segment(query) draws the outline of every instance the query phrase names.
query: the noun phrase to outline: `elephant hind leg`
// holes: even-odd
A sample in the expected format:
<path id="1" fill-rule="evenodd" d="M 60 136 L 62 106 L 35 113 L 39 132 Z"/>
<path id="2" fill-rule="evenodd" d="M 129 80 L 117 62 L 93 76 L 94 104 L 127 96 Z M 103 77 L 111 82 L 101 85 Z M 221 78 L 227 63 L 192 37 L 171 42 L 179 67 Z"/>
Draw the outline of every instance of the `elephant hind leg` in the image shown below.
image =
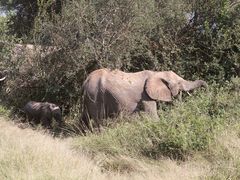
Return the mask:
<path id="1" fill-rule="evenodd" d="M 92 132 L 92 126 L 91 125 L 89 113 L 86 112 L 88 111 L 84 110 L 82 116 L 81 121 L 82 121 L 80 125 L 81 130 L 82 128 L 83 133 L 85 133 L 84 128 L 84 126 L 89 130 Z"/>
<path id="2" fill-rule="evenodd" d="M 86 100 L 84 104 L 85 105 L 82 119 L 85 124 L 86 124 L 91 128 L 90 126 L 94 127 L 98 127 L 101 123 L 101 119 L 103 119 L 103 115 L 106 114 L 102 111 L 104 111 L 104 108 L 102 104 L 98 102 L 91 102 L 90 100 Z M 94 121 L 91 121 L 92 120 Z"/>
<path id="3" fill-rule="evenodd" d="M 102 124 L 103 115 L 102 115 L 101 111 L 103 111 L 102 108 L 97 108 L 98 106 L 94 104 L 94 105 L 88 107 L 88 111 L 85 111 L 88 113 L 84 113 L 83 123 L 84 121 L 84 123 L 91 132 L 93 132 L 93 128 L 98 128 L 99 132 L 100 131 L 100 127 Z"/>

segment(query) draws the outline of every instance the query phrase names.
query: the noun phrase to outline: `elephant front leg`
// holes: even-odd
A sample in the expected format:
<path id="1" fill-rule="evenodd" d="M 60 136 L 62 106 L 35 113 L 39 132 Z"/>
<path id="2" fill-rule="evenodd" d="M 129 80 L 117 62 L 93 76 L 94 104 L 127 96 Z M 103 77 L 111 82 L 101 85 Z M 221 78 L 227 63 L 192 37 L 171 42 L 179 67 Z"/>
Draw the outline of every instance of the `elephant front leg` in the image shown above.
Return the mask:
<path id="1" fill-rule="evenodd" d="M 149 113 L 151 117 L 155 120 L 159 119 L 159 117 L 157 113 L 157 106 L 156 101 L 142 101 L 143 106 L 143 110 L 148 113 Z"/>
<path id="2" fill-rule="evenodd" d="M 43 127 L 47 129 L 52 129 L 51 123 L 51 119 L 47 118 L 42 118 L 41 121 Z"/>
<path id="3" fill-rule="evenodd" d="M 30 116 L 27 116 L 26 120 L 32 128 L 33 127 L 36 125 L 35 120 L 36 122 L 35 118 L 29 115 Z"/>

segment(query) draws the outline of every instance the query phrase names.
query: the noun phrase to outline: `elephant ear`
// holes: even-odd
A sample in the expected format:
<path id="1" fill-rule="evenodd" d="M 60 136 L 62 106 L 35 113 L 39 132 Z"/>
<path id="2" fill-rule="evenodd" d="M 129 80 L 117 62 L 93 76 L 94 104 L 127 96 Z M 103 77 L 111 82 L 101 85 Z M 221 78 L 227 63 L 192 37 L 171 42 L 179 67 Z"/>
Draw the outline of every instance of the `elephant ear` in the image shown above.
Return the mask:
<path id="1" fill-rule="evenodd" d="M 154 99 L 155 100 L 163 101 L 168 102 L 172 101 L 172 97 L 171 90 L 168 88 L 167 83 L 166 81 L 156 76 L 154 76 L 147 79 L 145 89 L 150 98 Z"/>
<path id="2" fill-rule="evenodd" d="M 180 91 L 179 86 L 179 84 L 174 83 L 176 84 L 173 83 L 169 83 L 168 86 L 171 92 L 172 96 L 174 96 L 178 95 L 179 91 Z"/>

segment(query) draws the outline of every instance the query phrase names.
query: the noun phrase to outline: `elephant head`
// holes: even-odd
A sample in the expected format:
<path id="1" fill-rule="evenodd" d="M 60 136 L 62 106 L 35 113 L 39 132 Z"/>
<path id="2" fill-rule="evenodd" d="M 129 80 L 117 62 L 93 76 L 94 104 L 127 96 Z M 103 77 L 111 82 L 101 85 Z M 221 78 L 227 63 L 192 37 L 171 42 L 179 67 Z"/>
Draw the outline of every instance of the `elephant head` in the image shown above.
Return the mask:
<path id="1" fill-rule="evenodd" d="M 155 73 L 147 79 L 145 89 L 146 87 L 146 91 L 150 98 L 156 100 L 168 102 L 172 101 L 172 97 L 176 96 L 182 91 L 188 92 L 202 86 L 207 88 L 207 84 L 205 81 L 201 80 L 189 81 L 185 80 L 173 72 L 171 71 L 167 71 L 163 72 L 157 72 Z"/>
<path id="2" fill-rule="evenodd" d="M 61 109 L 60 110 L 59 106 L 55 105 L 56 104 L 49 103 L 49 107 L 48 105 L 49 108 L 52 113 L 52 115 L 59 124 L 60 126 L 62 124 L 62 120 Z"/>

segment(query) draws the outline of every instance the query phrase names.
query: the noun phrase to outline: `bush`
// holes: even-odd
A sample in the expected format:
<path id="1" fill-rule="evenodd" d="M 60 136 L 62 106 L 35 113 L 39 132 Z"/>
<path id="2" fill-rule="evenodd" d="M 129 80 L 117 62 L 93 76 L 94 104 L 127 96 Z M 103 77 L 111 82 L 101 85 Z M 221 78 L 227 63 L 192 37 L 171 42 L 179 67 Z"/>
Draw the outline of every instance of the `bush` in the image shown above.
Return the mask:
<path id="1" fill-rule="evenodd" d="M 87 1 L 79 0 L 65 2 L 60 13 L 49 15 L 47 5 L 41 4 L 32 32 L 35 43 L 35 49 L 31 50 L 30 57 L 16 55 L 11 49 L 15 44 L 5 48 L 6 52 L 1 53 L 3 68 L 11 70 L 11 76 L 2 95 L 7 103 L 20 109 L 28 100 L 51 101 L 61 106 L 65 113 L 76 119 L 80 117 L 79 110 L 74 107 L 81 107 L 81 85 L 88 74 L 93 70 L 104 67 L 121 69 L 132 72 L 146 69 L 157 70 L 172 70 L 188 79 L 202 78 L 209 81 L 216 81 L 222 83 L 234 76 L 239 76 L 239 42 L 240 36 L 239 11 L 239 5 L 232 6 L 229 0 L 213 1 L 196 1 L 188 2 L 184 0 L 170 1 L 160 1 L 150 0 L 146 1 L 110 0 Z"/>
<path id="2" fill-rule="evenodd" d="M 187 157 L 195 152 L 208 150 L 210 144 L 215 143 L 215 138 L 226 126 L 230 126 L 238 123 L 238 118 L 240 114 L 239 96 L 227 88 L 210 87 L 209 92 L 202 92 L 198 95 L 195 94 L 191 97 L 186 98 L 186 102 L 176 102 L 173 108 L 169 107 L 166 111 L 160 111 L 160 118 L 158 122 L 154 122 L 147 117 L 136 117 L 135 120 L 129 123 L 121 123 L 114 128 L 107 129 L 102 134 L 92 135 L 91 136 L 77 139 L 75 146 L 80 148 L 84 147 L 88 151 L 96 153 L 101 152 L 108 154 L 115 155 L 117 154 L 135 156 L 143 156 L 156 159 L 162 156 L 166 156 L 175 159 L 186 159 Z M 234 85 L 228 85 L 231 87 Z"/>

